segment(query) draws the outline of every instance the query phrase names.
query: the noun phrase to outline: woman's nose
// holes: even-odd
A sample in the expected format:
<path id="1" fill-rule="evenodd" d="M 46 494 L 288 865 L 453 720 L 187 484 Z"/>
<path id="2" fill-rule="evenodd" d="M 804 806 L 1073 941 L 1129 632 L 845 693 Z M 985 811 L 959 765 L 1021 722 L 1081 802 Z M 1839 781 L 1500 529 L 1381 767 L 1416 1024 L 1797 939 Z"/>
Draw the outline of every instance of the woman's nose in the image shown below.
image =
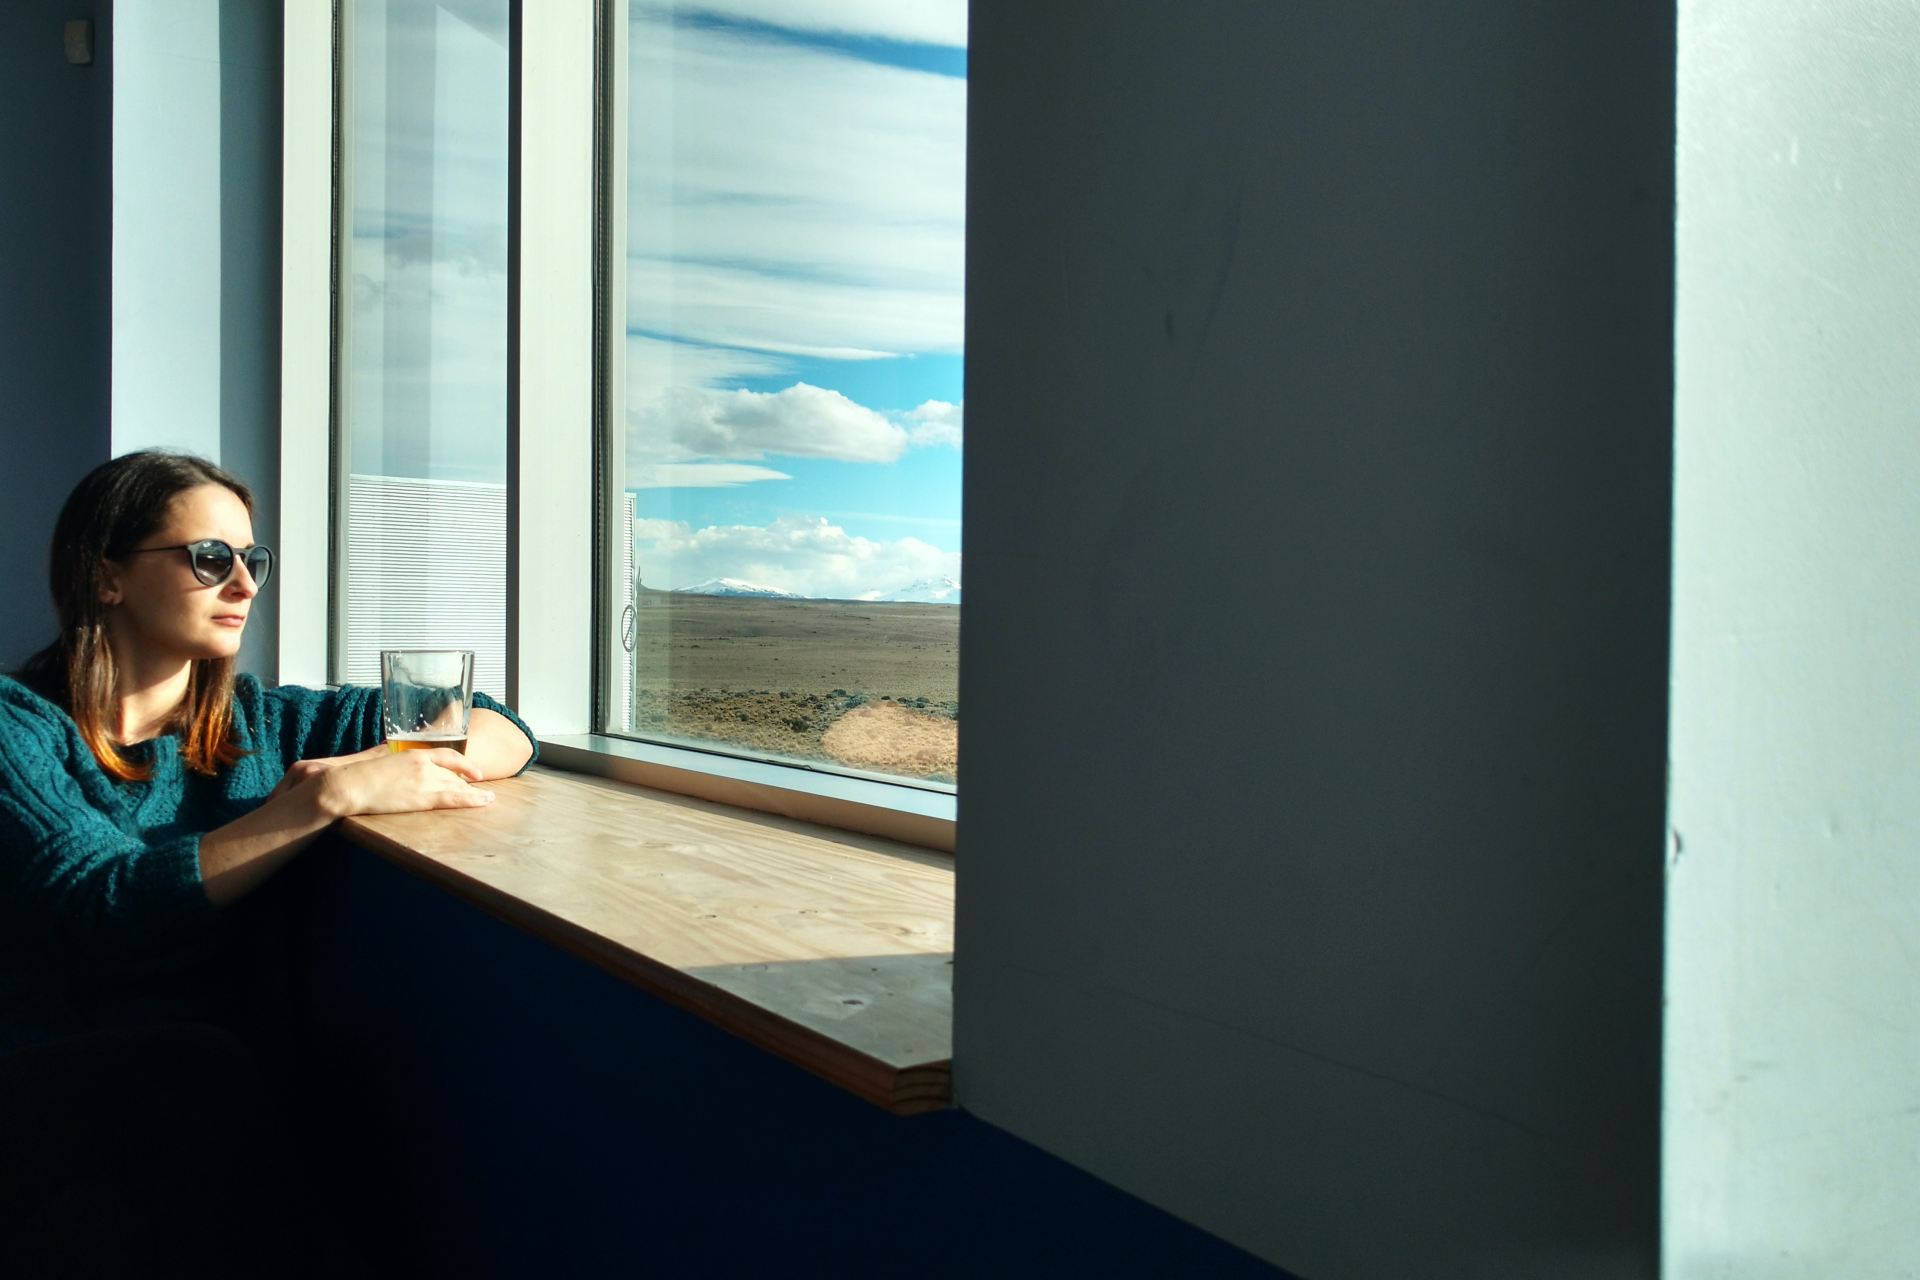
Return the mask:
<path id="1" fill-rule="evenodd" d="M 258 587 L 243 561 L 236 560 L 233 571 L 225 585 L 227 594 L 234 599 L 249 599 L 257 595 Z"/>

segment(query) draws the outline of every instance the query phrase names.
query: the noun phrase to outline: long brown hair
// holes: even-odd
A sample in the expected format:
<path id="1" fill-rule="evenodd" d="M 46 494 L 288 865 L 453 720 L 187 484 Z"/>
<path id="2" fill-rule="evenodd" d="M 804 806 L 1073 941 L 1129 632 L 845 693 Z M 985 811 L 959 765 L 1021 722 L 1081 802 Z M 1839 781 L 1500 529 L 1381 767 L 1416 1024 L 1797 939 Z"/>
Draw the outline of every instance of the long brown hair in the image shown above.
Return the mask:
<path id="1" fill-rule="evenodd" d="M 20 677 L 67 710 L 104 772 L 125 781 L 148 781 L 153 768 L 125 760 L 114 744 L 107 728 L 116 703 L 117 669 L 106 635 L 107 610 L 100 600 L 104 562 L 122 557 L 160 529 L 174 500 L 182 493 L 212 483 L 228 488 L 253 514 L 253 494 L 241 480 L 204 459 L 183 453 L 147 451 L 125 454 L 94 469 L 72 491 L 56 521 L 49 557 L 49 581 L 60 629 L 59 638 L 26 662 Z M 232 741 L 234 660 L 230 657 L 192 660 L 186 695 L 163 727 L 182 736 L 181 760 L 191 771 L 211 776 L 246 754 Z"/>

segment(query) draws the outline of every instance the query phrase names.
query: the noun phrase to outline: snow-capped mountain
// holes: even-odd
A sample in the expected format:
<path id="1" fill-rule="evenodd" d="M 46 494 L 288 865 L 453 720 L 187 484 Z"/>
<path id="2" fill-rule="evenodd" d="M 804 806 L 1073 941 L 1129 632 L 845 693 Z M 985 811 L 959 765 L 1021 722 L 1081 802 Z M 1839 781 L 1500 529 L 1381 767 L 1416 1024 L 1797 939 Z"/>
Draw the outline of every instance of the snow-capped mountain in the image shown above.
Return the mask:
<path id="1" fill-rule="evenodd" d="M 853 598 L 866 603 L 927 603 L 957 605 L 961 603 L 961 584 L 947 576 L 925 578 L 891 592 L 867 591 Z M 673 594 L 799 600 L 819 598 L 729 577 L 716 577 L 691 586 L 673 589 Z"/>
<path id="2" fill-rule="evenodd" d="M 863 597 L 873 602 L 902 603 L 909 602 L 959 605 L 961 601 L 961 584 L 948 577 L 943 576 L 923 579 L 893 591 Z"/>
<path id="3" fill-rule="evenodd" d="M 710 596 L 737 596 L 786 599 L 807 599 L 800 594 L 728 577 L 711 578 L 695 585 L 675 589 L 674 593 Z"/>

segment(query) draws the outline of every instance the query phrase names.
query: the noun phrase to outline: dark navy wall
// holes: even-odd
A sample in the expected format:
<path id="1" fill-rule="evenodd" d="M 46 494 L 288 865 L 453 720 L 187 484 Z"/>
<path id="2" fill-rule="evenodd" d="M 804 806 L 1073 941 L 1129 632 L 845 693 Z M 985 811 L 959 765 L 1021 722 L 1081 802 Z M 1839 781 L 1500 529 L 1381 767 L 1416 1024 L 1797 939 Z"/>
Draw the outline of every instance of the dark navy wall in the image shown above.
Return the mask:
<path id="1" fill-rule="evenodd" d="M 962 1112 L 895 1118 L 347 844 L 316 847 L 283 888 L 305 914 L 297 1000 L 317 1042 L 307 1058 L 317 1083 L 305 1091 L 331 1143 L 326 1183 L 362 1191 L 340 1214 L 372 1257 L 424 1275 L 896 1275 L 973 1277 L 1009 1274 L 1281 1276 L 1285 1274 Z"/>
<path id="2" fill-rule="evenodd" d="M 45 547 L 60 503 L 78 477 L 110 455 L 110 308 L 111 76 L 108 4 L 47 0 L 14 0 L 0 8 L 0 465 L 0 544 L 8 548 L 0 568 L 0 669 L 12 665 L 52 637 L 53 619 L 45 581 Z M 96 61 L 88 67 L 68 64 L 61 39 L 66 20 L 90 17 L 96 24 Z"/>
<path id="3" fill-rule="evenodd" d="M 1354 0 L 975 0 L 970 9 L 962 769 L 955 987 L 959 1100 L 973 1113 L 1285 1267 L 1353 1280 L 1654 1277 L 1659 1261 L 1663 898 L 1674 395 L 1674 1 Z"/>

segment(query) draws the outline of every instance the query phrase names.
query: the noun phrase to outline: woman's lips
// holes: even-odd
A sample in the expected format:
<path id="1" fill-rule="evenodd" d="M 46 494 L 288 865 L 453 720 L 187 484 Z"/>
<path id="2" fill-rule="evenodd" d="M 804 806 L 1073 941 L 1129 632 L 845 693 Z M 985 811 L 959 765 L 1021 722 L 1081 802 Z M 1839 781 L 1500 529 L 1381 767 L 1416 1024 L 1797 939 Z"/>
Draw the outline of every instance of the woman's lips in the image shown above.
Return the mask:
<path id="1" fill-rule="evenodd" d="M 218 615 L 212 620 L 218 625 L 233 628 L 243 627 L 247 618 L 243 615 Z"/>

